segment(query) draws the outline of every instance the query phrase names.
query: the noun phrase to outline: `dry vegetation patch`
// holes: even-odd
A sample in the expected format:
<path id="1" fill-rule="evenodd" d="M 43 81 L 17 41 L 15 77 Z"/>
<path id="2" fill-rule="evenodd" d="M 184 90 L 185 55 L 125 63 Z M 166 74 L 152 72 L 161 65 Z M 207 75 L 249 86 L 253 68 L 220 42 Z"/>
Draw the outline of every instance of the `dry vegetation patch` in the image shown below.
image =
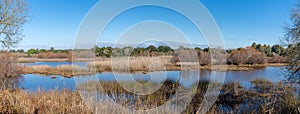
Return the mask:
<path id="1" fill-rule="evenodd" d="M 77 76 L 80 75 L 92 75 L 96 73 L 92 71 L 87 69 L 80 68 L 79 66 L 73 65 L 63 65 L 55 67 L 52 67 L 44 65 L 38 65 L 36 66 L 23 66 L 23 73 L 26 74 L 36 74 L 53 75 L 60 75 L 66 77 L 71 77 L 75 75 Z"/>

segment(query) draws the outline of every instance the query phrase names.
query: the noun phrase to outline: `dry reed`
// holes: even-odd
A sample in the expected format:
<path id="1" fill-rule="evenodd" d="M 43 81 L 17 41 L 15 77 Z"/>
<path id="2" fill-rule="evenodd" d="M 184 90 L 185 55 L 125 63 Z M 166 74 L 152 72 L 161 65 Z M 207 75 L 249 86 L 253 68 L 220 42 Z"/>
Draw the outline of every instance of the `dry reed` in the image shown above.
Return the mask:
<path id="1" fill-rule="evenodd" d="M 80 68 L 79 66 L 73 65 L 63 65 L 55 67 L 52 67 L 44 65 L 38 65 L 36 66 L 23 66 L 23 73 L 26 74 L 35 74 L 52 75 L 59 75 L 70 78 L 71 77 L 77 75 L 75 76 L 82 75 L 92 75 L 96 73 L 87 69 Z"/>

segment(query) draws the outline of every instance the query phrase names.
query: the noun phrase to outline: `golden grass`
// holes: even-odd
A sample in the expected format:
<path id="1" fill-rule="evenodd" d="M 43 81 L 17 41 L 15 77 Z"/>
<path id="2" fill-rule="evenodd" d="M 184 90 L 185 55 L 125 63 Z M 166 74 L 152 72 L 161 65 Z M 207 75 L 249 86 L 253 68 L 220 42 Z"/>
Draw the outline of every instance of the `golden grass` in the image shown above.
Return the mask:
<path id="1" fill-rule="evenodd" d="M 2 90 L 4 91 L 0 91 L 0 113 L 43 113 L 48 114 L 69 113 L 91 113 L 91 111 L 84 104 L 81 100 L 81 98 L 78 93 L 66 91 L 61 92 L 55 91 L 43 92 L 39 91 L 35 93 L 30 93 L 23 90 L 16 90 L 12 92 L 13 91 L 7 90 Z"/>
<path id="2" fill-rule="evenodd" d="M 148 104 L 155 107 L 160 104 L 164 104 L 167 99 L 176 89 L 176 83 L 170 83 L 161 88 L 164 90 L 149 96 L 135 96 L 138 99 L 135 103 L 140 105 L 131 104 L 134 105 L 129 112 L 114 109 L 118 106 L 114 102 L 120 104 L 125 103 L 123 104 L 132 103 L 120 99 L 114 99 L 115 101 L 104 100 L 100 102 L 92 98 L 96 96 L 88 96 L 84 99 L 82 99 L 78 92 L 62 91 L 60 92 L 55 90 L 47 92 L 39 91 L 32 93 L 19 89 L 12 91 L 8 89 L 0 90 L 0 113 L 43 113 L 47 114 L 66 113 L 99 113 L 103 114 L 118 113 L 131 113 L 135 110 L 138 110 L 133 113 L 143 114 L 144 107 Z M 229 113 L 228 110 L 232 113 L 299 113 L 300 103 L 299 97 L 293 95 L 293 88 L 278 83 L 273 90 L 262 90 L 264 91 L 268 91 L 267 93 L 263 92 L 261 93 L 254 90 L 249 90 L 240 88 L 234 90 L 235 86 L 232 82 L 224 85 L 221 93 L 211 109 L 210 108 L 209 114 L 216 113 Z M 202 98 L 206 91 L 208 84 L 209 83 L 204 81 L 199 83 L 197 92 L 191 103 L 183 113 L 186 114 L 194 113 L 200 108 L 199 105 L 202 101 Z M 123 93 L 127 94 L 129 93 L 125 91 L 116 83 L 103 82 L 101 86 L 103 87 L 106 92 L 112 95 L 118 94 L 122 95 Z M 163 107 L 163 110 L 158 110 L 154 113 L 174 113 L 174 108 L 170 107 Z M 260 84 L 268 84 L 268 81 L 259 79 L 252 82 L 257 82 Z M 81 89 L 77 91 L 85 92 L 96 91 L 92 89 L 86 91 Z M 98 87 L 97 82 L 90 85 Z M 114 96 L 118 98 L 123 96 Z M 224 110 L 224 105 L 227 108 Z M 87 107 L 89 106 L 96 106 L 94 107 Z M 238 90 L 237 94 L 234 93 Z"/>
<path id="3" fill-rule="evenodd" d="M 63 65 L 55 67 L 52 67 L 44 65 L 38 65 L 36 66 L 23 66 L 23 73 L 26 74 L 35 74 L 52 75 L 59 75 L 70 78 L 71 77 L 75 75 L 92 75 L 96 73 L 87 69 L 80 68 L 79 66 L 73 65 Z"/>
<path id="4" fill-rule="evenodd" d="M 222 71 L 248 71 L 257 69 L 262 68 L 268 66 L 283 66 L 286 64 L 266 64 L 244 65 L 210 65 L 200 66 L 199 63 L 189 62 L 182 62 L 172 63 L 172 56 L 162 56 L 158 57 L 130 57 L 109 58 L 98 60 L 94 62 L 90 62 L 87 64 L 88 68 L 95 69 L 97 72 L 114 71 L 126 72 L 143 71 L 149 72 L 154 71 L 162 71 L 167 70 L 165 71 L 180 70 L 197 70 L 201 69 L 201 70 Z"/>
<path id="5" fill-rule="evenodd" d="M 93 58 L 74 58 L 73 60 L 70 58 L 59 58 L 47 59 L 43 59 L 35 57 L 19 57 L 18 60 L 19 63 L 27 63 L 42 62 L 73 62 L 71 61 L 76 62 L 88 62 L 96 60 L 96 61 L 100 61 L 110 59 L 108 58 L 99 57 Z"/>
<path id="6" fill-rule="evenodd" d="M 23 58 L 18 58 L 18 62 L 21 63 L 27 63 L 42 62 L 66 62 L 70 61 L 70 60 L 66 58 L 60 59 L 42 59 L 31 57 L 27 58 L 21 57 Z"/>
<path id="7" fill-rule="evenodd" d="M 90 62 L 87 64 L 88 68 L 95 68 L 98 72 L 111 71 L 127 72 L 132 71 L 161 71 L 168 70 L 168 66 L 171 66 L 170 57 L 128 57 L 130 58 L 124 57 L 118 57 L 120 58 L 115 58 L 105 59 L 100 61 Z"/>
<path id="8" fill-rule="evenodd" d="M 87 67 L 89 69 L 93 71 L 100 72 L 109 72 L 113 71 L 122 72 L 128 72 L 143 71 L 147 72 L 158 71 L 162 71 L 185 70 L 197 70 L 202 69 L 200 70 L 222 71 L 248 71 L 257 69 L 269 66 L 286 66 L 286 64 L 282 63 L 272 63 L 264 64 L 246 65 L 248 64 L 242 65 L 211 65 L 201 66 L 197 63 L 185 62 L 178 62 L 176 63 L 172 62 L 172 56 L 160 56 L 158 57 L 128 57 L 106 58 L 99 57 L 95 58 L 76 58 L 76 60 L 74 61 L 88 62 Z M 19 58 L 19 62 L 35 62 L 39 61 L 52 62 L 62 62 L 71 61 L 68 59 L 48 59 L 26 58 Z M 42 71 L 37 71 L 38 68 L 25 68 L 26 73 L 31 73 L 31 71 L 27 69 L 33 69 L 32 73 L 47 74 L 52 74 L 46 72 L 50 72 L 42 69 L 51 69 L 55 70 L 55 68 L 47 68 L 44 66 L 39 66 L 41 70 Z M 64 75 L 70 77 L 73 72 L 72 70 L 68 70 L 69 68 L 64 67 L 62 68 L 56 68 L 56 70 L 63 69 L 67 69 L 63 70 L 64 74 Z M 91 74 L 84 71 L 82 72 L 78 74 Z M 55 72 L 51 75 L 57 74 L 61 74 L 51 70 L 51 72 Z M 66 72 L 69 71 L 71 72 Z"/>

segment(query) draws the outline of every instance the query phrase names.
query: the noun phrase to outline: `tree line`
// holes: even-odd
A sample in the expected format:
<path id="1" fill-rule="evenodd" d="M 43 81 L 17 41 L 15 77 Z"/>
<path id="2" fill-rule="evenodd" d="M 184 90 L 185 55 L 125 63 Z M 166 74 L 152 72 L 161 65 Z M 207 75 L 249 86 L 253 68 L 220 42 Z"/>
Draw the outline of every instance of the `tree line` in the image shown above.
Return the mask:
<path id="1" fill-rule="evenodd" d="M 157 46 L 151 45 L 147 47 L 124 47 L 122 48 L 118 47 L 112 48 L 114 47 L 103 47 L 95 46 L 90 49 L 83 49 L 79 50 L 80 54 L 77 54 L 84 58 L 88 51 L 92 51 L 96 57 L 102 57 L 109 58 L 113 57 L 132 56 L 147 56 L 151 57 L 156 56 L 173 56 L 174 58 L 171 62 L 179 62 L 179 58 L 182 58 L 180 62 L 190 62 L 195 60 L 189 58 L 192 53 L 196 53 L 201 65 L 208 65 L 212 64 L 211 57 L 212 55 L 217 56 L 223 56 L 220 54 L 211 53 L 217 49 L 209 48 L 204 48 L 202 49 L 198 47 L 193 48 L 181 47 L 177 49 L 173 49 L 169 46 Z M 270 46 L 271 45 L 253 43 L 252 45 L 245 48 L 241 48 L 224 50 L 224 52 L 227 56 L 226 55 L 227 64 L 233 64 L 237 65 L 244 64 L 254 64 L 275 63 L 287 63 L 287 57 L 291 49 L 292 51 L 293 46 L 284 47 L 280 45 L 276 45 Z M 26 51 L 22 50 L 11 50 L 11 52 L 22 53 L 28 57 L 47 58 L 71 58 L 73 50 L 69 49 L 64 50 L 56 49 L 52 48 L 48 49 L 30 49 Z"/>

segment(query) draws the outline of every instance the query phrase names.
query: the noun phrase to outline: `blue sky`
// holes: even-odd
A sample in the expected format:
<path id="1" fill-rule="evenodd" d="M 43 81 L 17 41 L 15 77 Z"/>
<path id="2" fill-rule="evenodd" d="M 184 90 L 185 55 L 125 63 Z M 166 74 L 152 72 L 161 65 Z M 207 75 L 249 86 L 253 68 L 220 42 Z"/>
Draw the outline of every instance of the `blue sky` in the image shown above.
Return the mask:
<path id="1" fill-rule="evenodd" d="M 289 21 L 289 12 L 294 6 L 295 0 L 200 0 L 210 12 L 218 24 L 223 35 L 226 47 L 229 48 L 245 47 L 253 42 L 270 44 L 271 45 L 279 43 L 279 39 L 283 34 L 282 26 Z M 99 1 L 97 0 L 29 0 L 29 4 L 32 17 L 32 21 L 26 25 L 24 29 L 25 37 L 21 43 L 19 48 L 29 49 L 30 48 L 48 48 L 52 47 L 63 48 L 71 48 L 74 42 L 77 30 L 81 23 L 81 22 L 90 9 Z M 123 29 L 142 20 L 153 19 L 164 21 L 173 20 L 176 26 L 180 26 L 183 31 L 192 36 L 198 34 L 194 30 L 195 28 L 186 20 L 175 13 L 162 8 L 148 7 L 141 7 L 143 8 L 136 9 L 123 13 L 115 19 L 115 23 L 112 23 L 103 34 L 99 41 L 107 42 L 111 42 L 115 41 L 114 37 L 121 33 L 121 29 Z M 199 40 L 192 37 L 191 40 L 196 43 L 204 44 L 203 40 Z"/>

